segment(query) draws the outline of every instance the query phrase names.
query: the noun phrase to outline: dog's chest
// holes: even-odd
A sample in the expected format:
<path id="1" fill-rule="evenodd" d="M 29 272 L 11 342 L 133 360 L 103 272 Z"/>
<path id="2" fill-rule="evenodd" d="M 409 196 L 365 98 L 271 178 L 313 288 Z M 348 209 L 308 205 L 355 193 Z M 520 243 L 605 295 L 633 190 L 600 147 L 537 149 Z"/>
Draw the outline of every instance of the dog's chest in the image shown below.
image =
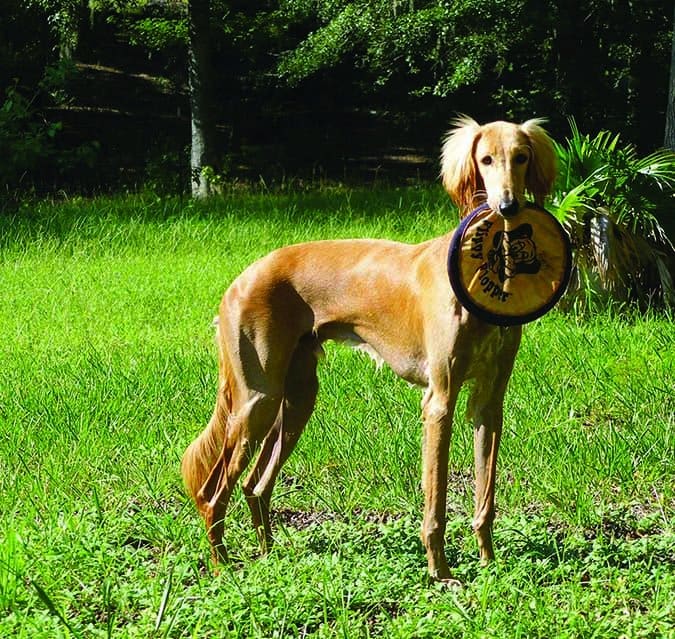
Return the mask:
<path id="1" fill-rule="evenodd" d="M 502 353 L 512 337 L 512 329 L 505 327 L 495 327 L 489 328 L 486 332 L 467 341 L 469 352 L 467 360 L 467 365 L 466 379 L 483 379 L 492 377 L 502 358 Z"/>

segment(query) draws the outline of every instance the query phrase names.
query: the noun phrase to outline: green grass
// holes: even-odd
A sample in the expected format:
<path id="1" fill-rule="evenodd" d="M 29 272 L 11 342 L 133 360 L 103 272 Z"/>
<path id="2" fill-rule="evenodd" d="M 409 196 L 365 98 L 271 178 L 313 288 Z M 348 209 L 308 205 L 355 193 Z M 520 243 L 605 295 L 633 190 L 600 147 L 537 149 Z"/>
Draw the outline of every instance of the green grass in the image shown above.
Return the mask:
<path id="1" fill-rule="evenodd" d="M 225 287 L 247 263 L 278 245 L 315 238 L 365 236 L 420 240 L 446 231 L 456 221 L 444 195 L 435 189 L 332 191 L 292 195 L 237 195 L 205 205 L 148 196 L 30 204 L 14 218 L 0 220 L 0 637 L 674 637 L 675 330 L 672 318 L 654 315 L 621 317 L 607 313 L 590 317 L 552 313 L 527 328 L 507 399 L 497 490 L 496 563 L 481 570 L 470 526 L 472 507 L 472 431 L 463 418 L 462 395 L 452 443 L 447 553 L 465 587 L 455 592 L 429 583 L 418 533 L 421 514 L 419 392 L 350 350 L 332 346 L 320 368 L 321 389 L 317 409 L 296 452 L 286 465 L 275 495 L 277 544 L 271 555 L 260 560 L 239 491 L 227 516 L 226 539 L 233 561 L 214 575 L 202 525 L 182 489 L 178 468 L 181 453 L 210 417 L 217 375 L 211 321 Z"/>

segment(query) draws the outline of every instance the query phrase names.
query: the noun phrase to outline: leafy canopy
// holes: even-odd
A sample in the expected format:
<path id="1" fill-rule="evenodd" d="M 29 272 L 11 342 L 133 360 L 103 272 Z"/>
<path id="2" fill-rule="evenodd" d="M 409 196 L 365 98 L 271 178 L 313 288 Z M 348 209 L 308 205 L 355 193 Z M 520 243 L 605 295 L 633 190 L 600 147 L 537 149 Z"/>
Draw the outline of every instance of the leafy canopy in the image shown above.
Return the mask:
<path id="1" fill-rule="evenodd" d="M 525 0 L 465 0 L 461 1 L 435 0 L 423 2 L 385 0 L 346 2 L 341 0 L 305 1 L 284 0 L 279 11 L 290 21 L 302 22 L 312 18 L 316 21 L 316 28 L 310 30 L 296 48 L 283 54 L 277 69 L 293 85 L 325 68 L 344 63 L 352 63 L 371 74 L 376 85 L 383 85 L 402 75 L 410 76 L 410 93 L 446 96 L 463 86 L 477 82 L 486 71 L 494 72 L 507 67 L 509 50 L 525 36 L 522 17 Z"/>

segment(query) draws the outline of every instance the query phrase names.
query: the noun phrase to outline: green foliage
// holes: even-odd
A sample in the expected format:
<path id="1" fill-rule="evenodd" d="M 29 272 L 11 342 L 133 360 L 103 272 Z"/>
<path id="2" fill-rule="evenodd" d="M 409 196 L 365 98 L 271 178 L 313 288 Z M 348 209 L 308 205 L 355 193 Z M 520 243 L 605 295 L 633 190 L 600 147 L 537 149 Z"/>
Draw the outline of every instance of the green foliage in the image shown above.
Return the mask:
<path id="1" fill-rule="evenodd" d="M 666 104 L 665 87 L 670 53 L 672 10 L 666 0 L 620 3 L 609 0 L 585 0 L 572 4 L 556 0 L 534 2 L 527 0 L 356 0 L 260 0 L 255 2 L 212 0 L 210 30 L 217 72 L 214 84 L 214 112 L 224 153 L 231 154 L 269 144 L 296 146 L 299 133 L 310 129 L 297 122 L 312 122 L 319 134 L 349 140 L 353 127 L 341 135 L 340 125 L 376 130 L 382 145 L 421 146 L 427 151 L 455 112 L 467 112 L 482 121 L 497 118 L 523 119 L 538 115 L 548 116 L 554 133 L 564 129 L 567 116 L 575 113 L 584 129 L 621 131 L 623 139 L 640 141 L 641 148 L 653 148 L 663 135 L 658 104 Z M 68 141 L 95 129 L 97 117 L 90 108 L 131 113 L 135 123 L 150 107 L 178 128 L 185 113 L 186 57 L 186 0 L 155 1 L 149 0 L 5 0 L 7 42 L 0 42 L 0 69 L 32 95 L 47 63 L 59 56 L 115 69 L 117 86 L 108 94 L 106 85 L 78 95 L 76 107 L 85 107 Z M 138 144 L 121 136 L 111 144 L 110 170 L 99 175 L 141 176 L 148 157 L 141 157 L 153 144 Z M 150 75 L 171 87 L 161 108 L 138 88 L 137 79 Z M 170 152 L 181 154 L 186 141 L 172 131 L 176 145 Z M 354 157 L 352 148 L 336 150 L 332 157 Z M 319 163 L 308 144 L 302 161 Z M 585 73 L 579 73 L 579 60 L 583 60 Z"/>
<path id="2" fill-rule="evenodd" d="M 43 102 L 48 101 L 49 104 L 63 106 L 72 103 L 73 98 L 72 91 L 73 84 L 77 77 L 78 73 L 75 63 L 71 60 L 65 59 L 47 65 L 44 69 L 42 80 L 38 83 L 38 89 Z"/>
<path id="3" fill-rule="evenodd" d="M 657 85 L 650 78 L 668 76 L 672 11 L 668 2 L 636 3 L 615 3 L 610 0 L 584 1 L 573 5 L 555 0 L 534 3 L 523 0 L 427 0 L 411 2 L 385 0 L 349 2 L 334 0 L 301 3 L 289 1 L 281 4 L 287 21 L 305 36 L 281 56 L 277 71 L 293 85 L 331 70 L 357 68 L 363 91 L 370 92 L 390 88 L 388 95 L 454 97 L 455 109 L 477 115 L 485 111 L 519 119 L 539 114 L 552 116 L 561 127 L 566 115 L 583 112 L 584 122 L 596 128 L 632 126 L 640 136 L 654 124 L 650 119 L 657 91 L 664 95 L 665 81 Z M 578 73 L 578 60 L 582 59 L 587 73 Z"/>
<path id="4" fill-rule="evenodd" d="M 575 255 L 584 297 L 606 294 L 614 301 L 637 301 L 643 304 L 675 304 L 675 285 L 672 274 L 675 263 L 675 250 L 659 221 L 659 216 L 674 215 L 675 209 L 672 194 L 675 187 L 675 152 L 662 150 L 640 157 L 632 144 L 621 144 L 620 136 L 604 130 L 592 138 L 579 132 L 576 122 L 571 120 L 572 135 L 564 145 L 557 145 L 559 160 L 559 181 L 554 206 L 570 231 L 576 248 Z"/>
<path id="5" fill-rule="evenodd" d="M 141 0 L 122 2 L 118 0 L 28 0 L 29 6 L 36 7 L 43 11 L 50 26 L 59 43 L 62 56 L 71 57 L 79 45 L 84 22 L 93 22 L 94 14 L 104 14 L 109 22 L 118 22 L 124 30 L 130 44 L 143 46 L 152 51 L 160 51 L 186 42 L 187 30 L 185 17 L 187 2 L 183 0 L 162 4 Z"/>
<path id="6" fill-rule="evenodd" d="M 0 107 L 0 146 L 3 150 L 3 160 L 0 164 L 0 181 L 10 192 L 18 189 L 26 175 L 49 157 L 53 150 L 53 139 L 61 127 L 60 123 L 48 123 L 40 118 L 31 98 L 27 98 L 15 83 L 6 89 L 4 101 Z"/>
<path id="7" fill-rule="evenodd" d="M 376 2 L 319 2 L 316 11 L 320 27 L 309 33 L 296 49 L 285 54 L 278 65 L 279 73 L 293 83 L 324 69 L 350 59 L 375 78 L 376 85 L 383 85 L 405 73 L 409 78 L 412 92 L 418 95 L 429 93 L 444 97 L 464 86 L 474 84 L 486 73 L 506 66 L 506 55 L 524 36 L 521 19 L 523 2 L 506 2 L 502 0 L 453 2 L 437 1 L 412 3 L 380 0 Z M 287 12 L 292 16 L 304 15 L 297 12 Z"/>
<path id="8" fill-rule="evenodd" d="M 49 105 L 67 105 L 71 99 L 71 84 L 76 75 L 75 65 L 69 60 L 60 60 L 45 67 L 43 77 L 32 94 L 15 80 L 6 90 L 4 102 L 0 106 L 0 145 L 4 151 L 4 160 L 0 169 L 0 180 L 10 197 L 19 196 L 22 191 L 29 190 L 39 182 L 41 174 L 46 173 L 54 177 L 85 167 L 91 168 L 98 157 L 99 145 L 96 140 L 87 140 L 69 149 L 58 149 L 58 136 L 63 127 L 61 122 L 48 119 L 45 107 Z"/>
<path id="9" fill-rule="evenodd" d="M 86 18 L 89 8 L 87 0 L 26 0 L 26 4 L 30 7 L 35 7 L 41 9 L 45 15 L 50 28 L 58 43 L 61 57 L 67 59 L 71 58 L 79 42 L 80 24 Z"/>
<path id="10" fill-rule="evenodd" d="M 179 0 L 164 5 L 147 2 L 147 0 L 136 0 L 131 3 L 118 4 L 109 0 L 104 0 L 98 9 L 106 13 L 109 21 L 118 23 L 131 44 L 144 47 L 151 52 L 159 52 L 171 50 L 177 47 L 184 47 L 188 39 L 187 24 L 187 1 Z"/>
<path id="11" fill-rule="evenodd" d="M 159 17 L 155 18 L 149 17 L 144 17 L 135 21 L 128 21 L 130 32 L 130 41 L 132 44 L 141 45 L 152 51 L 160 51 L 169 47 L 184 44 L 187 40 L 187 27 L 185 19 L 174 19 Z"/>

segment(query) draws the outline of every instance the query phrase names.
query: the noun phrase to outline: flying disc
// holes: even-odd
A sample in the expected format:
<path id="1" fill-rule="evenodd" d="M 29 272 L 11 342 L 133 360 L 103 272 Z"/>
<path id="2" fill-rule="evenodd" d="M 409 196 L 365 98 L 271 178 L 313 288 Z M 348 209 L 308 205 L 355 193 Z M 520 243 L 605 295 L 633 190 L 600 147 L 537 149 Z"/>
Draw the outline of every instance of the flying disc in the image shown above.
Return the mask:
<path id="1" fill-rule="evenodd" d="M 457 298 L 465 308 L 486 322 L 502 326 L 521 325 L 541 317 L 557 303 L 569 283 L 572 260 L 570 240 L 565 230 L 556 218 L 543 208 L 529 203 L 514 216 L 507 218 L 494 211 L 486 203 L 480 206 L 462 220 L 451 239 L 448 257 L 448 271 L 450 282 Z"/>

